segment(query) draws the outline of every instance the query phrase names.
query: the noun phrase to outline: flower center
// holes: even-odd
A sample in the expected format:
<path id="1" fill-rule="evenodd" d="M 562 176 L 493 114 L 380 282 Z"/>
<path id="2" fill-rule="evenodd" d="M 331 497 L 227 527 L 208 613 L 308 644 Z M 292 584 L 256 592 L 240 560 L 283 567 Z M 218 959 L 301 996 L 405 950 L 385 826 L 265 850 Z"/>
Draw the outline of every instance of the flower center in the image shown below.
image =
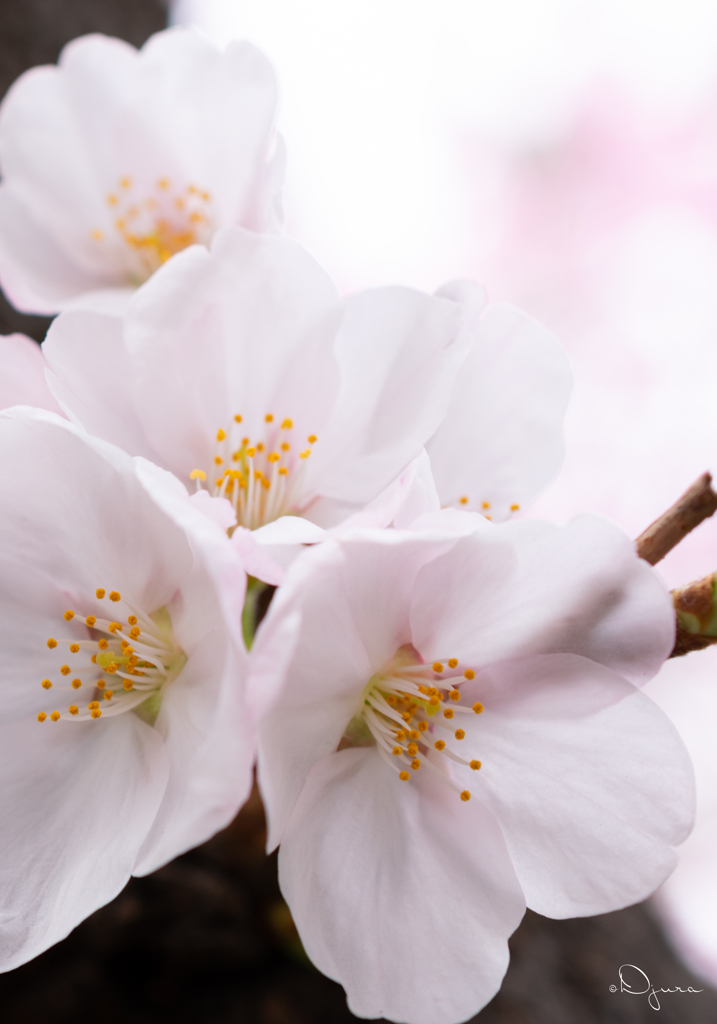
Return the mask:
<path id="1" fill-rule="evenodd" d="M 294 425 L 292 419 L 286 418 L 279 423 L 270 412 L 264 418 L 264 430 L 259 439 L 254 440 L 243 434 L 242 415 L 236 415 L 228 428 L 218 430 L 216 436 L 216 450 L 213 469 L 209 473 L 195 468 L 190 475 L 199 490 L 202 486 L 214 496 L 227 498 L 233 505 L 237 518 L 237 523 L 249 529 L 255 529 L 297 510 L 300 503 L 302 482 L 308 459 L 318 438 L 312 434 L 307 437 L 307 447 L 303 448 L 293 438 Z"/>
<path id="2" fill-rule="evenodd" d="M 114 219 L 114 230 L 130 252 L 130 277 L 140 284 L 173 255 L 195 243 L 208 243 L 212 233 L 211 197 L 209 193 L 192 185 L 176 190 L 168 178 L 160 178 L 156 182 L 151 195 L 136 196 L 131 176 L 124 176 L 118 180 L 118 189 L 105 197 Z M 98 243 L 106 242 L 105 232 L 97 228 L 90 232 L 91 238 Z"/>
<path id="3" fill-rule="evenodd" d="M 159 710 L 162 688 L 177 676 L 186 662 L 186 657 L 174 642 L 170 617 L 165 607 L 149 616 L 133 606 L 116 591 L 97 589 L 95 597 L 100 602 L 106 597 L 112 604 L 124 606 L 122 615 L 117 607 L 112 618 L 91 614 L 82 619 L 69 609 L 64 614 L 65 623 L 84 622 L 85 629 L 77 630 L 77 637 L 47 640 L 47 647 L 63 655 L 67 647 L 74 665 L 62 664 L 56 672 L 62 681 L 43 680 L 41 684 L 46 691 L 52 689 L 74 695 L 78 702 L 69 704 L 66 711 L 39 712 L 36 719 L 42 723 L 49 717 L 53 723 L 61 719 L 81 721 L 116 715 L 133 710 L 152 724 Z"/>
<path id="4" fill-rule="evenodd" d="M 469 790 L 461 791 L 444 771 L 427 756 L 429 749 L 463 766 L 479 770 L 482 763 L 477 759 L 466 760 L 447 747 L 440 733 L 451 734 L 457 740 L 465 739 L 465 729 L 455 727 L 455 716 L 481 714 L 483 705 L 476 701 L 471 707 L 460 705 L 461 695 L 458 688 L 463 681 L 475 679 L 475 670 L 457 671 L 459 663 L 455 657 L 428 665 L 419 661 L 419 656 L 412 646 L 406 645 L 398 651 L 387 667 L 370 679 L 362 695 L 362 707 L 346 729 L 344 745 L 366 745 L 366 741 L 374 743 L 380 756 L 405 782 L 411 778 L 409 770 L 416 772 L 424 765 L 435 772 L 465 801 L 471 799 Z"/>

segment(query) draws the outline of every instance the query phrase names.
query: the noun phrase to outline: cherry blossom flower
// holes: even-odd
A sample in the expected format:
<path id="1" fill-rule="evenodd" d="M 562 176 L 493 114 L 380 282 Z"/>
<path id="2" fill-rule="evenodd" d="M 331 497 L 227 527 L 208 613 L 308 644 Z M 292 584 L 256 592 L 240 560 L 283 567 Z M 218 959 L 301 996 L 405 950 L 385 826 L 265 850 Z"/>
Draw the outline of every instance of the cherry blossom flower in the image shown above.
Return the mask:
<path id="1" fill-rule="evenodd" d="M 27 312 L 56 312 L 74 301 L 116 300 L 146 279 L 173 254 L 194 243 L 207 243 L 220 226 L 236 223 L 258 230 L 275 229 L 279 219 L 278 198 L 283 170 L 283 150 L 280 143 L 271 151 L 276 92 L 274 73 L 263 55 L 247 43 L 231 43 L 224 52 L 195 30 L 175 28 L 154 35 L 139 52 L 121 40 L 92 34 L 75 40 L 63 49 L 58 66 L 37 67 L 20 76 L 0 107 L 0 282 L 14 305 Z"/>
<path id="2" fill-rule="evenodd" d="M 48 388 L 45 375 L 46 361 L 39 346 L 30 337 L 18 333 L 6 336 L 0 336 L 0 410 L 17 405 L 28 405 L 59 413 L 60 408 Z"/>
<path id="3" fill-rule="evenodd" d="M 462 328 L 462 308 L 454 302 L 397 286 L 372 290 L 342 300 L 329 277 L 299 244 L 279 236 L 257 235 L 233 226 L 215 235 L 209 250 L 195 246 L 176 256 L 135 293 L 123 317 L 89 310 L 68 310 L 55 319 L 43 348 L 50 367 L 50 386 L 65 412 L 89 431 L 169 470 L 187 485 L 230 500 L 240 525 L 252 529 L 298 513 L 325 527 L 336 525 L 380 495 L 407 467 L 441 423 L 471 338 Z"/>
<path id="4" fill-rule="evenodd" d="M 497 991 L 508 962 L 507 939 L 528 907 L 556 918 L 602 913 L 642 900 L 666 877 L 676 862 L 673 848 L 690 830 L 694 799 L 692 769 L 681 741 L 666 716 L 636 687 L 654 675 L 674 642 L 674 619 L 668 594 L 652 569 L 637 559 L 632 541 L 608 521 L 584 514 L 563 528 L 528 520 L 493 525 L 473 514 L 449 511 L 436 514 L 428 529 L 365 531 L 317 546 L 293 564 L 256 637 L 249 685 L 264 705 L 258 732 L 259 780 L 269 819 L 269 850 L 280 844 L 280 882 L 308 954 L 321 970 L 345 986 L 353 1013 L 415 1024 L 453 1024 L 474 1015 Z M 287 670 L 272 665 L 278 630 L 297 636 Z"/>
<path id="5" fill-rule="evenodd" d="M 105 443 L 90 440 L 66 421 L 41 410 L 17 409 L 0 415 L 0 443 L 4 470 L 0 522 L 2 558 L 2 706 L 0 768 L 4 838 L 0 860 L 0 965 L 5 971 L 23 963 L 65 936 L 79 921 L 117 895 L 132 874 L 146 874 L 226 825 L 249 793 L 254 748 L 252 720 L 243 695 L 246 658 L 239 627 L 246 578 L 225 533 L 195 509 L 176 481 Z"/>

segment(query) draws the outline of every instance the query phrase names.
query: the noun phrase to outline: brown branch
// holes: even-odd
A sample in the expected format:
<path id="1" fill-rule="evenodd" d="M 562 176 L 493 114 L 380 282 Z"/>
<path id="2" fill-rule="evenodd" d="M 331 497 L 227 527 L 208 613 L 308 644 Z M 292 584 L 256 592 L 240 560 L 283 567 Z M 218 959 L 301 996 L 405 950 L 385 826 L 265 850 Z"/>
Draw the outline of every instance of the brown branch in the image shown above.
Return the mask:
<path id="1" fill-rule="evenodd" d="M 673 590 L 672 597 L 676 613 L 677 625 L 675 645 L 670 657 L 676 657 L 708 647 L 717 642 L 717 617 L 715 605 L 715 585 L 717 574 L 712 573 L 703 578 Z"/>
<path id="2" fill-rule="evenodd" d="M 717 509 L 717 495 L 712 488 L 712 477 L 710 473 L 705 473 L 680 497 L 676 503 L 647 528 L 636 541 L 638 555 L 652 565 L 656 564 L 690 532 L 704 520 L 714 514 Z"/>

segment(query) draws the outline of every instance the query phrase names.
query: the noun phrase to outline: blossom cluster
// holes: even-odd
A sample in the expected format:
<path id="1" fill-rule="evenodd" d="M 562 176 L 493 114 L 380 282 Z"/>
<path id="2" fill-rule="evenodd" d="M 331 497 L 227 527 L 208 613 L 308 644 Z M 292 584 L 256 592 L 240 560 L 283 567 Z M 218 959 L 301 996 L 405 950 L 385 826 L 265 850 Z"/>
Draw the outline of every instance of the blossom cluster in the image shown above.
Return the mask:
<path id="1" fill-rule="evenodd" d="M 673 725 L 638 688 L 656 674 L 674 643 L 674 613 L 665 587 L 619 526 L 585 513 L 563 527 L 525 518 L 520 512 L 559 470 L 571 371 L 559 342 L 528 314 L 506 305 L 491 305 L 478 283 L 453 280 L 432 295 L 394 285 L 344 297 L 308 251 L 281 232 L 282 141 L 275 131 L 276 86 L 272 68 L 254 47 L 233 42 L 224 52 L 193 30 L 173 29 L 153 37 L 142 50 L 97 35 L 66 46 L 57 67 L 36 68 L 18 79 L 0 108 L 0 283 L 19 310 L 57 313 L 41 349 L 19 334 L 1 339 L 0 444 L 5 466 L 0 520 L 3 704 L 1 762 L 4 839 L 0 852 L 0 958 L 5 971 L 40 953 L 119 892 L 130 876 L 152 871 L 227 825 L 250 793 L 255 768 L 267 815 L 269 850 L 279 847 L 280 883 L 309 957 L 345 988 L 354 1014 L 416 1024 L 451 1024 L 471 1017 L 496 993 L 508 963 L 508 940 L 528 906 L 553 918 L 608 912 L 644 898 L 665 879 L 692 824 L 692 768 Z M 251 594 L 277 587 L 264 621 L 253 630 Z"/>

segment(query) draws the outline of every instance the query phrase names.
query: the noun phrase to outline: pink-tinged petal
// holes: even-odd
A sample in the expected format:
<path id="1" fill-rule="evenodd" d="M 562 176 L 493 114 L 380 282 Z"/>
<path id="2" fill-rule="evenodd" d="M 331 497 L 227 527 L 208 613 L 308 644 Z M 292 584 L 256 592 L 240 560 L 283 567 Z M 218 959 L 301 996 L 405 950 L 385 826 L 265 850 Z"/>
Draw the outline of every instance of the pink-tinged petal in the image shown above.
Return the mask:
<path id="1" fill-rule="evenodd" d="M 170 766 L 169 782 L 155 821 L 139 854 L 132 874 L 142 875 L 150 873 L 182 852 L 205 841 L 231 821 L 251 792 L 255 749 L 252 720 L 246 710 L 243 683 L 246 672 L 246 653 L 230 644 L 225 631 L 219 629 L 205 635 L 193 650 L 183 671 L 167 688 L 155 727 L 163 740 Z"/>
<path id="2" fill-rule="evenodd" d="M 618 526 L 599 516 L 583 514 L 561 527 L 538 521 L 514 521 L 489 530 L 481 529 L 457 542 L 453 549 L 424 568 L 418 578 L 411 619 L 414 643 L 426 658 L 456 656 L 478 668 L 507 657 L 543 653 L 576 653 L 603 664 L 639 685 L 655 675 L 674 645 L 674 610 L 668 593 L 655 571 L 636 555 L 634 544 Z"/>
<path id="3" fill-rule="evenodd" d="M 407 528 L 416 520 L 423 516 L 438 513 L 440 509 L 440 500 L 436 488 L 429 456 L 425 449 L 411 467 L 412 471 L 410 479 L 406 481 L 407 486 L 401 497 L 401 501 L 393 520 L 395 528 Z"/>
<path id="4" fill-rule="evenodd" d="M 479 302 L 464 295 L 468 283 L 458 282 L 443 288 L 438 294 L 460 301 L 466 299 L 466 329 L 473 333 L 473 344 L 455 384 L 448 412 L 427 447 L 442 505 L 458 505 L 463 498 L 470 509 L 490 512 L 492 519 L 503 520 L 534 497 L 556 475 L 563 458 L 563 421 L 572 385 L 572 375 L 567 355 L 555 337 L 535 320 L 508 305 L 495 305 L 480 317 Z"/>
<path id="5" fill-rule="evenodd" d="M 27 336 L 20 334 L 13 334 L 8 336 L 0 336 L 0 409 L 18 405 L 28 405 L 59 413 L 60 409 L 48 388 L 45 376 L 46 363 L 39 346 Z"/>
<path id="6" fill-rule="evenodd" d="M 65 936 L 86 916 L 115 897 L 125 886 L 133 870 L 136 853 L 154 819 L 163 796 L 168 778 L 168 761 L 160 735 L 134 715 L 124 715 L 109 721 L 81 723 L 26 720 L 5 726 L 0 735 L 0 811 L 4 825 L 0 856 L 0 970 L 10 970 L 29 960 Z"/>
<path id="7" fill-rule="evenodd" d="M 149 444 L 135 410 L 133 394 L 133 368 L 124 343 L 122 317 L 88 310 L 70 310 L 61 314 L 52 322 L 42 349 L 49 368 L 48 382 L 53 394 L 72 421 L 80 425 L 91 434 L 115 444 L 130 454 L 158 461 L 158 456 Z"/>
<path id="8" fill-rule="evenodd" d="M 12 600 L 12 588 L 25 573 L 44 576 L 47 588 L 56 590 L 59 615 L 74 602 L 87 602 L 99 586 L 133 593 L 135 602 L 152 611 L 167 605 L 190 570 L 193 558 L 183 529 L 174 525 L 138 485 L 134 461 L 119 449 L 87 436 L 67 421 L 47 412 L 24 408 L 0 413 L 0 451 L 4 472 L 13 485 L 0 491 L 0 541 L 6 571 L 3 575 Z M 75 589 L 71 595 L 65 590 L 70 580 Z M 38 636 L 40 646 L 46 640 L 42 631 Z"/>
<path id="9" fill-rule="evenodd" d="M 399 647 L 410 641 L 408 617 L 412 587 L 422 563 L 443 549 L 445 542 L 438 539 L 433 545 L 411 535 L 385 530 L 357 534 L 357 539 L 342 546 L 333 541 L 317 545 L 292 564 L 258 631 L 253 650 L 268 659 L 278 644 L 273 637 L 287 615 L 301 614 L 302 626 L 295 653 L 287 670 L 284 689 L 276 707 L 259 726 L 259 772 L 269 820 L 269 848 L 277 845 L 311 764 L 335 750 L 351 718 L 361 709 L 362 693 L 371 676 L 391 659 Z"/>
<path id="10" fill-rule="evenodd" d="M 331 755 L 314 765 L 292 817 L 279 853 L 280 882 L 308 955 L 323 972 L 341 983 L 346 990 L 350 1009 L 359 1017 L 381 1017 L 413 1024 L 454 1024 L 474 1015 L 497 992 L 508 964 L 507 939 L 523 917 L 525 903 L 499 827 L 489 809 L 476 800 L 465 803 L 426 772 L 404 783 L 386 767 L 373 749 L 358 749 Z"/>
<path id="11" fill-rule="evenodd" d="M 232 543 L 240 558 L 247 574 L 273 586 L 278 586 L 283 583 L 285 576 L 285 569 L 282 564 L 273 557 L 273 546 L 269 545 L 265 547 L 256 540 L 252 531 L 240 526 L 236 528 L 231 538 Z M 289 545 L 296 550 L 297 555 L 301 550 L 301 545 Z"/>
<path id="12" fill-rule="evenodd" d="M 232 505 L 227 499 L 220 497 L 214 497 L 204 490 L 198 490 L 190 498 L 191 503 L 225 532 L 236 526 L 236 514 Z"/>
<path id="13" fill-rule="evenodd" d="M 217 233 L 210 252 L 195 246 L 172 259 L 138 291 L 127 319 L 126 342 L 132 359 L 134 401 L 146 434 L 166 465 L 183 479 L 196 467 L 207 465 L 213 456 L 215 434 L 239 414 L 248 437 L 263 435 L 265 415 L 292 419 L 299 439 L 321 430 L 334 403 L 338 385 L 338 370 L 333 353 L 334 338 L 341 311 L 340 298 L 328 276 L 298 244 L 278 237 L 254 235 L 237 227 Z"/>
<path id="14" fill-rule="evenodd" d="M 106 286 L 107 282 L 98 274 L 86 271 L 72 260 L 60 242 L 51 235 L 33 207 L 28 207 L 15 193 L 13 187 L 5 182 L 0 185 L 0 280 L 4 292 L 18 310 L 28 313 L 54 314 L 91 289 Z"/>
<path id="15" fill-rule="evenodd" d="M 434 433 L 447 409 L 455 379 L 466 354 L 470 338 L 461 332 L 462 313 L 457 304 L 404 288 L 393 287 L 366 291 L 346 299 L 346 316 L 337 340 L 337 355 L 342 371 L 342 389 L 331 431 L 333 442 L 315 450 L 310 463 L 307 486 L 325 496 L 348 502 L 364 503 L 376 497 L 419 454 L 425 442 Z"/>
<path id="16" fill-rule="evenodd" d="M 528 906 L 544 915 L 560 918 L 604 913 L 643 900 L 660 885 L 676 865 L 676 854 L 672 847 L 684 841 L 692 828 L 695 796 L 692 764 L 676 729 L 656 704 L 625 680 L 600 665 L 575 655 L 559 654 L 510 660 L 487 667 L 461 689 L 469 703 L 478 698 L 486 710 L 470 722 L 470 732 L 455 748 L 471 743 L 471 754 L 483 761 L 479 774 L 462 770 L 474 793 L 491 807 L 501 825 Z"/>

